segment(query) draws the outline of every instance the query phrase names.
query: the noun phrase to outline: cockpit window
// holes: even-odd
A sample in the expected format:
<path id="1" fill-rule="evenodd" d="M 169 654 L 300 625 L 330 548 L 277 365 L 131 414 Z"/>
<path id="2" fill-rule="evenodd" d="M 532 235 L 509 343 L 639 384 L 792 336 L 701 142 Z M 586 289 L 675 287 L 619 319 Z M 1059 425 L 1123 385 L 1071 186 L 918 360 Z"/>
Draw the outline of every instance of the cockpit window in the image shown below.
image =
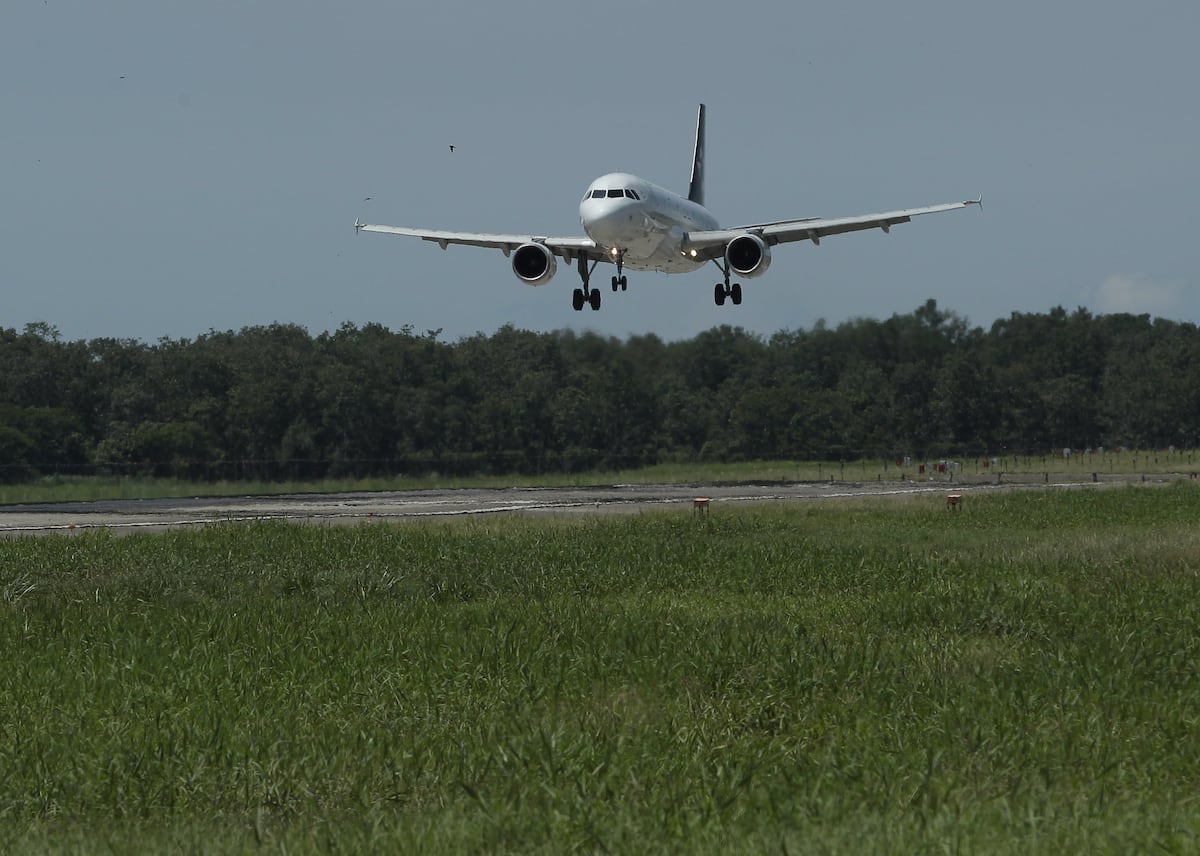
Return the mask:
<path id="1" fill-rule="evenodd" d="M 610 198 L 618 198 L 624 196 L 624 191 L 621 189 L 609 189 L 607 192 L 607 196 Z"/>
<path id="2" fill-rule="evenodd" d="M 602 189 L 596 189 L 591 192 L 591 198 L 604 198 L 606 195 L 606 191 Z"/>
<path id="3" fill-rule="evenodd" d="M 635 190 L 629 189 L 625 189 L 624 193 L 626 197 L 631 199 L 640 200 L 640 198 Z"/>

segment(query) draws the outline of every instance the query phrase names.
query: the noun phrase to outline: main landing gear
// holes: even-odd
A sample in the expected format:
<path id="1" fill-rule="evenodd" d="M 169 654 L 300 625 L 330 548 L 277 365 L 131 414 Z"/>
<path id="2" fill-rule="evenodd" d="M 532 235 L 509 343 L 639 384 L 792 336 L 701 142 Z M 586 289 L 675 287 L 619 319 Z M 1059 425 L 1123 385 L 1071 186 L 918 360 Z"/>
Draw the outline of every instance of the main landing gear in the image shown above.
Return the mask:
<path id="1" fill-rule="evenodd" d="M 723 283 L 717 283 L 714 287 L 714 301 L 717 306 L 723 306 L 727 297 L 735 305 L 740 305 L 742 301 L 742 287 L 740 283 L 730 284 L 730 269 L 728 264 L 722 265 L 719 261 L 713 260 L 716 265 L 722 270 L 724 278 Z"/>
<path id="2" fill-rule="evenodd" d="M 583 286 L 574 290 L 573 295 L 573 308 L 577 311 L 581 311 L 584 305 L 590 305 L 593 311 L 599 310 L 601 303 L 601 294 L 599 289 L 590 287 L 590 278 L 599 261 L 590 261 L 586 254 L 581 254 L 578 259 L 578 270 Z M 628 284 L 627 278 L 623 273 L 623 253 L 617 253 L 614 260 L 617 267 L 617 274 L 611 278 L 612 292 L 627 290 Z"/>
<path id="3" fill-rule="evenodd" d="M 582 281 L 582 288 L 576 288 L 573 293 L 573 300 L 572 304 L 575 311 L 581 311 L 584 305 L 588 303 L 593 311 L 598 311 L 601 304 L 601 293 L 599 289 L 589 288 L 590 276 L 599 262 L 592 262 L 589 269 L 587 254 L 581 254 L 578 259 L 578 271 Z"/>

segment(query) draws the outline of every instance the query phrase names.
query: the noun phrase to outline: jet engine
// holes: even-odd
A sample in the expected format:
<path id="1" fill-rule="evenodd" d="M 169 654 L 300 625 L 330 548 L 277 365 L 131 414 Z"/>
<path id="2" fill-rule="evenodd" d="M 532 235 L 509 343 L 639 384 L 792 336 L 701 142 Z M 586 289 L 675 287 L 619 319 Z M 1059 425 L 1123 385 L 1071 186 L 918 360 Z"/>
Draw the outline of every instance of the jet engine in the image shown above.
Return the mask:
<path id="1" fill-rule="evenodd" d="M 731 240 L 726 247 L 725 258 L 729 267 L 739 275 L 749 278 L 756 277 L 766 272 L 770 265 L 771 259 L 770 247 L 762 238 L 755 234 L 747 233 Z"/>
<path id="2" fill-rule="evenodd" d="M 556 260 L 554 254 L 542 244 L 534 242 L 523 244 L 513 251 L 511 258 L 513 272 L 520 280 L 531 286 L 539 286 L 548 283 L 556 272 Z"/>

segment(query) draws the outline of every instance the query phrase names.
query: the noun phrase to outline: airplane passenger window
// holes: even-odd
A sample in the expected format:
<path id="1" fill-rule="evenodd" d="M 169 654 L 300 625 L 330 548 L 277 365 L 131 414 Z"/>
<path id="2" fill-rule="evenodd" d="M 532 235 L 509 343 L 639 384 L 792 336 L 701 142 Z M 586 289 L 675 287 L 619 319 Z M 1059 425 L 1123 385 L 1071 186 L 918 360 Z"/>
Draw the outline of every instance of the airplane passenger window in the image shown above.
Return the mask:
<path id="1" fill-rule="evenodd" d="M 623 190 L 619 189 L 609 189 L 607 192 L 607 197 L 612 198 L 623 197 Z"/>
<path id="2" fill-rule="evenodd" d="M 606 194 L 605 190 L 602 189 L 592 190 L 591 197 L 594 198 L 604 198 Z"/>

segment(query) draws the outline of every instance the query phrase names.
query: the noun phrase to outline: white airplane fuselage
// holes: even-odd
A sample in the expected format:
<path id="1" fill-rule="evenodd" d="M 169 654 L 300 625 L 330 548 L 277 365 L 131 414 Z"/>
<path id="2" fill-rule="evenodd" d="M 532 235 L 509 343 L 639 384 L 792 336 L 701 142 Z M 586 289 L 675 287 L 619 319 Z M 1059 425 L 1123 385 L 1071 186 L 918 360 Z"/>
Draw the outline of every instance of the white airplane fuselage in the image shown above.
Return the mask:
<path id="1" fill-rule="evenodd" d="M 685 252 L 684 241 L 690 232 L 718 229 L 716 218 L 702 206 L 634 175 L 618 172 L 604 175 L 592 182 L 579 207 L 580 224 L 585 232 L 611 259 L 622 253 L 624 266 L 630 269 L 677 273 L 694 271 L 706 263 Z"/>

